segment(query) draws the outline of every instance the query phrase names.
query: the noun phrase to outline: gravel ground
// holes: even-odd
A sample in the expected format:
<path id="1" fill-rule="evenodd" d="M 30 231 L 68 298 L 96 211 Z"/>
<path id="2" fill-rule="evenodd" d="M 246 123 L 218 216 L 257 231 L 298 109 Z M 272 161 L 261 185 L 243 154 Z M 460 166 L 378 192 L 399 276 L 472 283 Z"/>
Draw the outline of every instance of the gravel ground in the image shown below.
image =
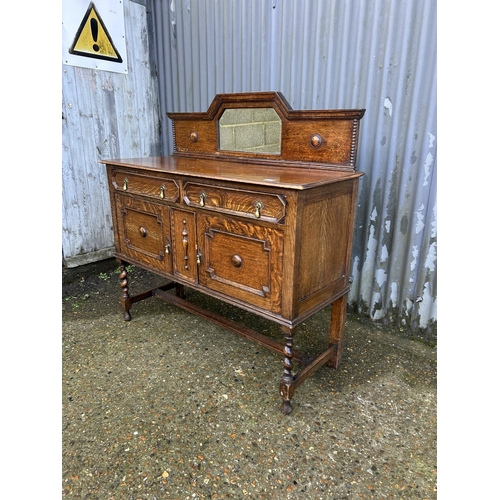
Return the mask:
<path id="1" fill-rule="evenodd" d="M 437 499 L 437 384 L 436 347 L 403 335 L 400 331 L 377 325 L 353 313 L 348 316 L 343 362 L 338 372 L 324 366 L 299 387 L 292 400 L 293 412 L 287 417 L 280 412 L 279 382 L 282 369 L 281 357 L 251 341 L 154 298 L 133 305 L 131 322 L 124 322 L 118 300 L 120 292 L 116 261 L 111 260 L 71 270 L 63 269 L 62 302 L 62 497 L 84 499 L 315 499 Z M 279 328 L 267 321 L 187 289 L 187 298 L 280 340 Z M 296 347 L 313 354 L 326 344 L 329 316 L 327 308 L 303 323 L 297 331 Z M 132 266 L 130 274 L 130 290 L 132 294 L 164 282 L 155 276 Z"/>

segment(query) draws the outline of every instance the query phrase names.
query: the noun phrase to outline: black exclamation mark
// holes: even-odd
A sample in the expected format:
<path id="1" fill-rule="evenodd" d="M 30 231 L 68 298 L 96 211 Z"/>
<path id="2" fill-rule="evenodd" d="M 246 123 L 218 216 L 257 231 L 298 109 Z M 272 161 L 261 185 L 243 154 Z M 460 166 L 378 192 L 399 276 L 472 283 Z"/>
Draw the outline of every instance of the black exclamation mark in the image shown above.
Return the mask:
<path id="1" fill-rule="evenodd" d="M 90 23 L 92 35 L 94 42 L 96 42 L 97 42 L 98 36 L 98 23 L 96 19 L 95 18 L 91 18 Z M 94 43 L 93 46 L 94 51 L 98 52 L 100 48 L 98 44 Z"/>

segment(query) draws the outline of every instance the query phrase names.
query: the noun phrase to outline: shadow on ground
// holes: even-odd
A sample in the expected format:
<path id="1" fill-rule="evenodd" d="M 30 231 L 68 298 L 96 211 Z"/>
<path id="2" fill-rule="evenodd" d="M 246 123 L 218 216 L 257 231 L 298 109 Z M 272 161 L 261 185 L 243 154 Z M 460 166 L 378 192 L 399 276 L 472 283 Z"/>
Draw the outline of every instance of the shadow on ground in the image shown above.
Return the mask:
<path id="1" fill-rule="evenodd" d="M 437 479 L 436 436 L 436 347 L 400 335 L 397 330 L 379 326 L 353 314 L 348 316 L 343 362 L 338 372 L 325 366 L 299 387 L 292 400 L 293 412 L 287 416 L 281 415 L 278 385 L 282 370 L 281 357 L 249 340 L 154 298 L 133 305 L 131 322 L 124 322 L 118 300 L 120 292 L 116 261 L 112 259 L 75 269 L 63 269 L 62 326 L 63 378 L 62 497 L 87 499 L 315 499 L 435 499 Z M 272 323 L 188 289 L 187 298 L 282 341 L 279 329 Z M 326 344 L 330 311 L 322 310 L 300 326 L 296 338 L 296 347 L 314 355 Z M 133 266 L 130 273 L 131 294 L 162 284 L 164 280 Z"/>

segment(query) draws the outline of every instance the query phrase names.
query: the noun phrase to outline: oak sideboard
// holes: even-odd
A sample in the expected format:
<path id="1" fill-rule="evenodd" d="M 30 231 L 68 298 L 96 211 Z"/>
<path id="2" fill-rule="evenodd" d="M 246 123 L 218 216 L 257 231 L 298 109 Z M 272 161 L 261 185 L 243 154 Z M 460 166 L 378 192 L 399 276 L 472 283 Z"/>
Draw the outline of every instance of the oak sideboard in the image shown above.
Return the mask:
<path id="1" fill-rule="evenodd" d="M 341 361 L 349 282 L 353 235 L 360 174 L 356 169 L 359 123 L 365 109 L 319 110 L 293 110 L 282 94 L 277 92 L 217 94 L 207 112 L 169 113 L 174 133 L 174 150 L 171 156 L 100 160 L 106 165 L 114 230 L 115 254 L 120 266 L 121 305 L 125 320 L 130 320 L 132 304 L 150 297 L 157 297 L 221 325 L 281 354 L 283 366 L 280 373 L 279 392 L 282 399 L 281 410 L 285 415 L 292 411 L 291 400 L 296 388 L 324 364 L 337 369 Z M 184 292 L 187 286 L 279 324 L 283 335 L 281 342 L 208 310 L 187 299 Z M 319 355 L 313 356 L 294 349 L 294 334 L 299 324 L 328 305 L 331 309 L 327 346 Z M 127 271 L 129 263 L 167 278 L 164 286 L 131 295 Z"/>

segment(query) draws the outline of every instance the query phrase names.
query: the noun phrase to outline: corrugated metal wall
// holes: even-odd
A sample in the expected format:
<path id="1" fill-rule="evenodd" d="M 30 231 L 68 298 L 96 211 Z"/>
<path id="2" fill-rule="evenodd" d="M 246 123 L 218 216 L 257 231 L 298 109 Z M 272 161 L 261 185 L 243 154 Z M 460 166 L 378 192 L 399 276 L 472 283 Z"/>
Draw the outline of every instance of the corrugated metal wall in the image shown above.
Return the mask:
<path id="1" fill-rule="evenodd" d="M 375 320 L 391 322 L 422 331 L 430 337 L 435 335 L 437 316 L 436 246 L 437 242 L 436 209 L 436 0 L 431 0 L 250 0 L 151 0 L 158 64 L 163 145 L 167 153 L 172 152 L 172 132 L 165 111 L 206 111 L 216 93 L 275 90 L 282 92 L 294 109 L 367 108 L 361 123 L 358 167 L 365 173 L 360 188 L 352 274 L 351 305 Z"/>
<path id="2" fill-rule="evenodd" d="M 124 5 L 125 31 L 128 60 L 128 74 L 123 74 L 64 65 L 62 69 L 62 220 L 63 224 L 62 241 L 63 261 L 69 268 L 108 257 L 114 252 L 112 224 L 105 169 L 98 161 L 103 158 L 160 155 L 161 149 L 158 95 L 156 75 L 152 73 L 147 10 L 145 1 L 135 1 L 125 0 Z"/>

